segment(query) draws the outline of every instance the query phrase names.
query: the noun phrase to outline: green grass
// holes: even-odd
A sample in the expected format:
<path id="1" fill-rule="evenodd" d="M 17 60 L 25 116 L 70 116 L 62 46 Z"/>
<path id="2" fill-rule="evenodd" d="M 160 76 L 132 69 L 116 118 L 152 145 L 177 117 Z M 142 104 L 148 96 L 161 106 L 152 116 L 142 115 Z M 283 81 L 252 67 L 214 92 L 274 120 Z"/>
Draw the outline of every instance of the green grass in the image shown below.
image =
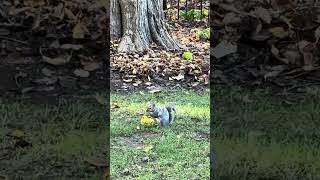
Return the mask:
<path id="1" fill-rule="evenodd" d="M 320 124 L 320 108 L 319 97 L 308 97 L 304 102 L 291 105 L 283 105 L 280 100 L 270 95 L 268 91 L 247 91 L 243 89 L 233 90 L 223 89 L 216 89 L 213 93 L 216 100 L 216 121 L 217 126 L 215 130 L 216 137 L 214 141 L 217 149 L 218 163 L 218 168 L 216 174 L 216 179 L 282 179 L 294 180 L 303 179 L 320 179 L 320 157 L 319 138 L 320 134 L 318 128 Z"/>
<path id="2" fill-rule="evenodd" d="M 134 93 L 125 95 L 115 94 L 111 95 L 111 103 L 117 103 L 120 108 L 111 110 L 111 176 L 115 179 L 197 179 L 209 179 L 209 122 L 210 118 L 209 103 L 209 94 L 207 93 L 200 95 L 193 92 L 185 92 L 170 91 L 157 94 L 144 94 Z M 146 109 L 148 102 L 156 102 L 163 105 L 167 102 L 175 102 L 177 105 L 177 113 L 175 122 L 170 128 L 137 128 L 139 125 L 139 119 Z"/>
<path id="3" fill-rule="evenodd" d="M 62 105 L 59 109 L 57 106 L 21 104 L 16 103 L 12 104 L 0 104 L 0 174 L 8 176 L 11 179 L 26 179 L 30 178 L 37 179 L 68 179 L 72 178 L 79 179 L 101 179 L 104 172 L 104 168 L 98 169 L 87 163 L 87 159 L 94 159 L 102 156 L 101 160 L 105 162 L 104 155 L 106 151 L 106 142 L 105 115 L 105 111 L 103 107 L 92 103 L 83 103 L 78 103 L 68 104 Z M 19 139 L 7 135 L 18 129 L 26 134 Z M 33 146 L 25 146 L 16 144 L 17 141 L 30 143 Z"/>

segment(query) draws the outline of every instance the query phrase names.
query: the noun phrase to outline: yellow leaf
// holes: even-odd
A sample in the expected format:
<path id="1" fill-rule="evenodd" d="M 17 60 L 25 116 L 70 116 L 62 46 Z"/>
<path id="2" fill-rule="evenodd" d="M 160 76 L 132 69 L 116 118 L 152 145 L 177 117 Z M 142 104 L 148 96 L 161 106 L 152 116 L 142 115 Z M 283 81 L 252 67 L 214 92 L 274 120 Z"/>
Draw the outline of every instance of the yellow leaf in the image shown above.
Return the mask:
<path id="1" fill-rule="evenodd" d="M 275 37 L 282 38 L 286 36 L 287 36 L 288 33 L 285 31 L 283 27 L 273 27 L 275 28 L 270 28 L 269 30 Z"/>
<path id="2" fill-rule="evenodd" d="M 151 145 L 144 147 L 143 151 L 147 153 L 151 151 L 153 148 L 153 146 Z"/>
<path id="3" fill-rule="evenodd" d="M 84 38 L 84 32 L 81 22 L 79 21 L 75 26 L 73 29 L 73 38 L 76 39 L 80 39 Z"/>
<path id="4" fill-rule="evenodd" d="M 25 133 L 23 131 L 19 130 L 14 130 L 13 132 L 12 130 L 11 136 L 18 138 L 21 138 L 25 136 Z"/>
<path id="5" fill-rule="evenodd" d="M 145 127 L 151 127 L 155 125 L 155 120 L 151 117 L 144 115 L 140 120 L 140 124 Z"/>

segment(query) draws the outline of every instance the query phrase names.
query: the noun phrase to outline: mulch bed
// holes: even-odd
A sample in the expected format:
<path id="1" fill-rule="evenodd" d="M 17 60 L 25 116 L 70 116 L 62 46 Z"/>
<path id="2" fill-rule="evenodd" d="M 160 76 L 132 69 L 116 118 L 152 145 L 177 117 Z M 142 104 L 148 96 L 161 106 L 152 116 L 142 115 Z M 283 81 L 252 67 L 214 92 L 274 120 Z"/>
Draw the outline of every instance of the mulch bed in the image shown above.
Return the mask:
<path id="1" fill-rule="evenodd" d="M 106 78 L 107 74 L 106 68 L 104 62 L 108 60 L 107 51 L 108 18 L 105 8 L 107 6 L 97 1 L 46 1 L 42 0 L 34 1 L 19 1 L 4 0 L 0 2 L 0 77 L 0 93 L 2 99 L 10 99 L 14 100 L 18 98 L 28 99 L 38 101 L 48 102 L 57 100 L 59 96 L 66 95 L 70 96 L 75 95 L 87 94 L 93 91 L 102 90 L 106 88 L 107 82 Z"/>

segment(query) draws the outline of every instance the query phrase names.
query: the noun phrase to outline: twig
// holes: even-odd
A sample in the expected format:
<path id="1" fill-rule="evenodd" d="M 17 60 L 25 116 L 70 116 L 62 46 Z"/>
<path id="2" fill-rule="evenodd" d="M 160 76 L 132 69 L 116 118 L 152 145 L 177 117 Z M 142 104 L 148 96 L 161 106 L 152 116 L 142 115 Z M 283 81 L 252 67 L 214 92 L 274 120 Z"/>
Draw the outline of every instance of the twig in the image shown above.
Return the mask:
<path id="1" fill-rule="evenodd" d="M 28 43 L 24 41 L 22 41 L 15 39 L 3 36 L 0 36 L 0 39 L 4 39 L 12 41 L 23 44 L 28 45 Z"/>

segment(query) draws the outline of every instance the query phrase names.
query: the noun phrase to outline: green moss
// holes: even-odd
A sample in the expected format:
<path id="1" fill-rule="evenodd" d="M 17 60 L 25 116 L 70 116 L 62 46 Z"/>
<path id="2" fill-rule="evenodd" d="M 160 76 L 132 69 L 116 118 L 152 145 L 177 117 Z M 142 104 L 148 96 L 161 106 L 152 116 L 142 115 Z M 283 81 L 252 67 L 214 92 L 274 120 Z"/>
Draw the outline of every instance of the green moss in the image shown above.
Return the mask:
<path id="1" fill-rule="evenodd" d="M 182 56 L 182 58 L 186 60 L 190 60 L 193 59 L 193 54 L 190 52 L 184 52 Z"/>

